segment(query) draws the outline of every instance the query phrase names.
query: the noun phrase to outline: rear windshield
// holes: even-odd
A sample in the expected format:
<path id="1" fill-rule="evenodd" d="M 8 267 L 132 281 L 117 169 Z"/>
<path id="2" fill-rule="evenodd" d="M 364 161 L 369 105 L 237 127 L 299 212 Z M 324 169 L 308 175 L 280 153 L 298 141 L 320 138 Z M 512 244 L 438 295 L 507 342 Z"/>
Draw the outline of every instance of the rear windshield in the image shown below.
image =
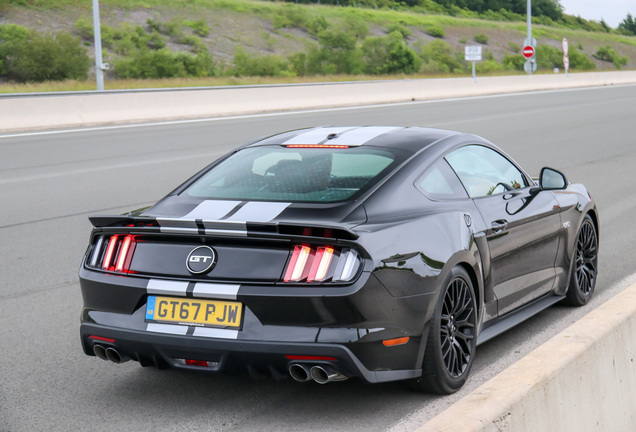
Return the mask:
<path id="1" fill-rule="evenodd" d="M 408 157 L 407 152 L 391 149 L 365 147 L 347 148 L 289 148 L 281 146 L 264 146 L 243 149 L 214 167 L 185 191 L 189 196 L 211 199 L 256 200 L 300 202 L 332 202 L 350 199 L 369 188 Z"/>

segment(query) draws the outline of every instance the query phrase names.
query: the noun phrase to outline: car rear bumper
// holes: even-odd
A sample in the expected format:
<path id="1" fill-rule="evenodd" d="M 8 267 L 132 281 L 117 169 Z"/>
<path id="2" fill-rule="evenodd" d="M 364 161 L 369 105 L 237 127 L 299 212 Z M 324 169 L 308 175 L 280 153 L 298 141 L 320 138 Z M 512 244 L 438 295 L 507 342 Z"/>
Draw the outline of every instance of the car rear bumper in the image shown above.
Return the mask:
<path id="1" fill-rule="evenodd" d="M 276 378 L 282 378 L 289 375 L 288 371 L 291 364 L 318 365 L 329 366 L 346 377 L 358 377 L 370 383 L 375 383 L 416 378 L 421 375 L 421 369 L 369 370 L 353 351 L 345 345 L 295 342 L 272 342 L 237 340 L 228 340 L 182 335 L 174 335 L 144 331 L 114 328 L 90 323 L 82 323 L 80 330 L 83 349 L 87 355 L 95 355 L 94 350 L 96 345 L 106 348 L 114 348 L 124 360 L 129 358 L 137 361 L 143 366 L 154 366 L 160 368 L 174 368 L 215 372 L 234 373 L 247 372 L 254 377 L 269 376 Z M 407 343 L 401 347 L 391 347 L 391 356 L 398 358 L 418 344 L 415 340 L 410 348 Z M 209 366 L 186 365 L 184 359 L 206 362 Z M 366 355 L 374 356 L 373 348 L 368 346 L 363 350 L 357 350 Z"/>

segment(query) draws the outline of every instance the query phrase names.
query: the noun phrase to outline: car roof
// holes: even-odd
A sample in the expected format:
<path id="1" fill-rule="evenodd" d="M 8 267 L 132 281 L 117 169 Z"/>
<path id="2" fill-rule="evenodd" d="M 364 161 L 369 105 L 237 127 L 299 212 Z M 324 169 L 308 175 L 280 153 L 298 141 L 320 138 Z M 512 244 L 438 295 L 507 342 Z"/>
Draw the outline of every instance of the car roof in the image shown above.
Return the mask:
<path id="1" fill-rule="evenodd" d="M 379 126 L 346 126 L 342 127 L 326 126 L 312 128 L 300 129 L 270 136 L 256 141 L 248 145 L 248 147 L 270 145 L 291 145 L 358 146 L 388 147 L 406 150 L 416 153 L 433 143 L 447 137 L 462 134 L 458 132 L 434 128 L 414 127 Z"/>

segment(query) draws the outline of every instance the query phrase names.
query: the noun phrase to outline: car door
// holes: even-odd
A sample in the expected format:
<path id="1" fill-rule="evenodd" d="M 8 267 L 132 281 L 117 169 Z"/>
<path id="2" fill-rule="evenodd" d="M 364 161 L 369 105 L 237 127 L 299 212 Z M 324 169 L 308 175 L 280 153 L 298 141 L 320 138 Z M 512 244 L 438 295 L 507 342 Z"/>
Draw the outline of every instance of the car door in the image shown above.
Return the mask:
<path id="1" fill-rule="evenodd" d="M 467 145 L 447 154 L 446 159 L 457 175 L 482 216 L 484 224 L 478 229 L 486 236 L 490 254 L 490 270 L 487 274 L 487 285 L 492 287 L 497 303 L 498 315 L 503 315 L 551 291 L 556 277 L 555 262 L 559 240 L 560 219 L 558 203 L 551 193 L 532 190 L 532 182 L 517 166 L 501 153 L 485 145 Z"/>

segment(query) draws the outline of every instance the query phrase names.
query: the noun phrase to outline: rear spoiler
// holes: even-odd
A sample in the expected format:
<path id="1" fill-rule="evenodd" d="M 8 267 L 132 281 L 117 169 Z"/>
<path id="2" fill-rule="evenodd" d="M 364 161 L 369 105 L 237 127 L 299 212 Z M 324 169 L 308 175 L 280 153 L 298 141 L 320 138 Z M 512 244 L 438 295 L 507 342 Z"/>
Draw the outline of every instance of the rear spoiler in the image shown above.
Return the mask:
<path id="1" fill-rule="evenodd" d="M 360 236 L 348 227 L 301 223 L 243 222 L 209 221 L 198 219 L 165 218 L 125 215 L 98 215 L 88 217 L 94 228 L 106 231 L 128 231 L 152 233 L 161 233 L 212 236 L 216 235 L 227 236 L 239 236 L 246 237 L 260 235 L 316 237 L 351 240 L 356 240 Z"/>

